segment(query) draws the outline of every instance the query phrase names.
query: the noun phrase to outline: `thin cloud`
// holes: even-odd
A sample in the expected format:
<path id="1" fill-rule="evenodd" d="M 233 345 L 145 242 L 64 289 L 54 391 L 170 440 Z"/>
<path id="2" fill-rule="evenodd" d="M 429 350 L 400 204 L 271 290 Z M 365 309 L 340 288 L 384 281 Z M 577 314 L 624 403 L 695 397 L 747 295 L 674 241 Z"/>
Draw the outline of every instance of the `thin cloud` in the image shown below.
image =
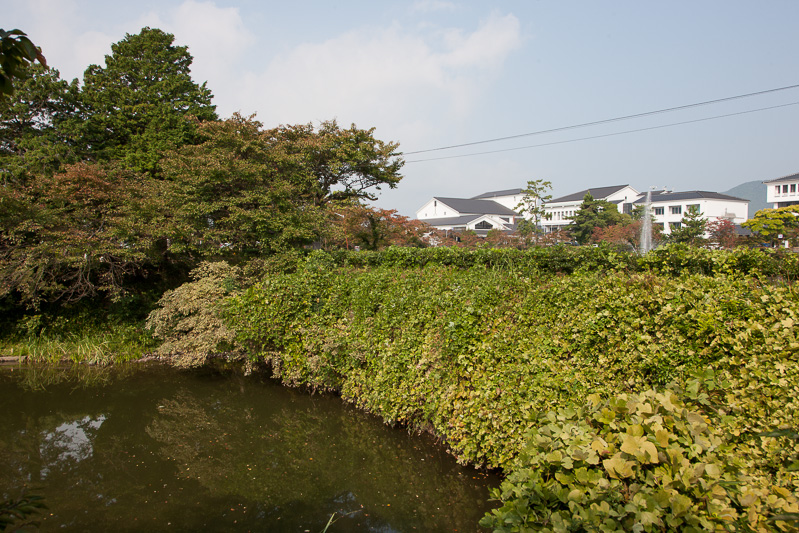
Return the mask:
<path id="1" fill-rule="evenodd" d="M 371 124 L 389 124 L 392 130 L 425 116 L 425 123 L 446 118 L 456 118 L 468 113 L 485 87 L 510 53 L 521 45 L 520 23 L 513 15 L 494 15 L 482 22 L 476 30 L 450 29 L 426 32 L 395 24 L 388 27 L 355 30 L 323 42 L 303 44 L 272 60 L 265 72 L 249 74 L 243 85 L 241 101 L 256 102 L 259 108 L 244 111 L 255 112 L 267 123 L 295 123 L 339 117 L 346 121 L 358 120 Z"/>
<path id="2" fill-rule="evenodd" d="M 241 52 L 251 48 L 256 40 L 254 34 L 246 27 L 238 8 L 222 8 L 209 1 L 186 0 L 176 7 L 162 12 L 151 12 L 140 19 L 140 25 L 145 26 L 157 27 L 175 35 L 176 45 L 187 45 L 194 59 L 192 66 L 192 77 L 197 83 L 206 82 L 219 101 L 230 96 L 228 89 L 234 71 L 246 54 Z"/>
<path id="3" fill-rule="evenodd" d="M 413 3 L 411 10 L 412 13 L 426 13 L 442 11 L 454 11 L 457 6 L 452 2 L 437 0 L 420 0 Z"/>

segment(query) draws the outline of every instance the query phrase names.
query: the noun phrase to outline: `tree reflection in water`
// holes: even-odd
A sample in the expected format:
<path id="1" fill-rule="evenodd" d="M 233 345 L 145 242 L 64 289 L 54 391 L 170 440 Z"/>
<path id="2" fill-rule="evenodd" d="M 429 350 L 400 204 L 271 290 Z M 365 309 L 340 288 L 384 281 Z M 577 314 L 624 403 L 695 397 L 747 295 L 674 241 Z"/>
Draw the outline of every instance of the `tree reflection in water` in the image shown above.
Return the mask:
<path id="1" fill-rule="evenodd" d="M 85 379 L 82 386 L 72 379 L 48 379 L 41 388 L 19 372 L 0 372 L 0 403 L 13 407 L 0 415 L 5 432 L 0 438 L 0 451 L 7 460 L 0 470 L 0 491 L 5 497 L 25 488 L 40 487 L 53 514 L 42 522 L 43 530 L 57 527 L 126 530 L 193 529 L 322 530 L 333 513 L 341 517 L 329 531 L 472 531 L 487 508 L 488 486 L 499 484 L 497 479 L 460 466 L 427 436 L 411 436 L 347 406 L 336 398 L 308 395 L 256 377 L 204 372 L 182 372 L 158 367 L 134 372 L 121 378 L 115 374 Z"/>

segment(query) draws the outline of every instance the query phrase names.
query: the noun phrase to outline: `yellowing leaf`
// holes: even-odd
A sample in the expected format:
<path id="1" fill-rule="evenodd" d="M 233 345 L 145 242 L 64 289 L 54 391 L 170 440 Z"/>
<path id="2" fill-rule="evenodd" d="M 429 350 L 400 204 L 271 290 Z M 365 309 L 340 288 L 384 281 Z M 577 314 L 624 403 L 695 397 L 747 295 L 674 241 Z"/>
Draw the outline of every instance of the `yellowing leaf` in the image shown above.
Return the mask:
<path id="1" fill-rule="evenodd" d="M 621 451 L 609 459 L 603 461 L 603 466 L 610 476 L 615 479 L 632 477 L 633 473 L 632 467 L 636 464 L 631 461 L 627 461 L 621 457 Z"/>
<path id="2" fill-rule="evenodd" d="M 641 444 L 640 448 L 643 453 L 642 462 L 647 463 L 658 463 L 658 454 L 656 446 L 651 441 L 646 441 Z"/>

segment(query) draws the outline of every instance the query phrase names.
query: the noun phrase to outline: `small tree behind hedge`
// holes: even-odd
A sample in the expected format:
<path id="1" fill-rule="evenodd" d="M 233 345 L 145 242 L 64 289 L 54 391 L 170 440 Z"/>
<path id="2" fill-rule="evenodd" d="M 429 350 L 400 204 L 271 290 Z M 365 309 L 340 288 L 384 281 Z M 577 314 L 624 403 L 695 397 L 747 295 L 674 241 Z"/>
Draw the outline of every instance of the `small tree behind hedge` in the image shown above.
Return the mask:
<path id="1" fill-rule="evenodd" d="M 224 298 L 237 292 L 242 280 L 242 274 L 240 269 L 225 262 L 205 262 L 191 273 L 192 281 L 164 294 L 159 303 L 160 307 L 151 313 L 147 320 L 146 327 L 152 331 L 154 336 L 163 341 L 157 351 L 162 355 L 173 358 L 179 366 L 197 366 L 203 364 L 209 356 L 222 352 L 232 351 L 235 333 L 226 326 L 220 315 L 220 305 Z"/>

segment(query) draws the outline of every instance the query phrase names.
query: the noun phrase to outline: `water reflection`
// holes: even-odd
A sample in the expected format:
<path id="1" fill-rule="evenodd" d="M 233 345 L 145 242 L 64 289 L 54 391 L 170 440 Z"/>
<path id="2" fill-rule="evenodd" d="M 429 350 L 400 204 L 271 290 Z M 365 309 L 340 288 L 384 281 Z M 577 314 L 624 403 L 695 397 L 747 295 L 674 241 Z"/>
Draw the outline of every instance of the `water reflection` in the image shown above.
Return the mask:
<path id="1" fill-rule="evenodd" d="M 92 442 L 93 437 L 106 418 L 104 414 L 96 417 L 85 416 L 81 419 L 71 422 L 66 422 L 56 427 L 54 431 L 44 433 L 40 447 L 40 455 L 46 463 L 40 475 L 41 479 L 45 479 L 49 470 L 49 465 L 54 464 L 66 465 L 72 461 L 79 462 L 92 456 L 93 449 Z"/>
<path id="2" fill-rule="evenodd" d="M 24 488 L 41 487 L 50 508 L 42 529 L 187 530 L 321 531 L 335 512 L 336 522 L 328 531 L 476 531 L 478 520 L 487 509 L 488 485 L 495 486 L 499 480 L 459 466 L 428 438 L 394 430 L 332 398 L 306 395 L 258 378 L 150 368 L 123 376 L 113 375 L 80 386 L 72 379 L 49 379 L 43 387 L 36 386 L 25 372 L 0 372 L 0 422 L 6 430 L 0 436 L 0 452 L 7 461 L 0 469 L 0 491 L 5 498 Z"/>

